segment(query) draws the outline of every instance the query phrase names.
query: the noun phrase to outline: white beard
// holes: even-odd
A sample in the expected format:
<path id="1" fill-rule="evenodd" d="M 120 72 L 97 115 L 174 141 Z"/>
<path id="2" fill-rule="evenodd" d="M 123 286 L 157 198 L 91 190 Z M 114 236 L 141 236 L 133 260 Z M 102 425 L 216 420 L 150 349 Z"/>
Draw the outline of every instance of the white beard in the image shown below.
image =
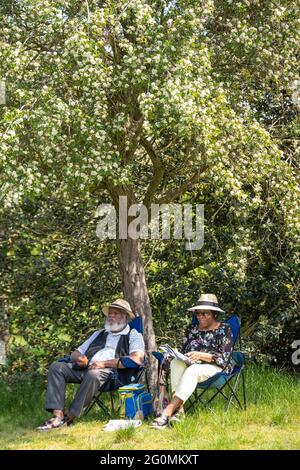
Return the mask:
<path id="1" fill-rule="evenodd" d="M 110 323 L 108 319 L 107 319 L 105 323 L 104 327 L 107 332 L 116 333 L 121 331 L 127 326 L 127 322 L 126 321 L 116 322 Z"/>

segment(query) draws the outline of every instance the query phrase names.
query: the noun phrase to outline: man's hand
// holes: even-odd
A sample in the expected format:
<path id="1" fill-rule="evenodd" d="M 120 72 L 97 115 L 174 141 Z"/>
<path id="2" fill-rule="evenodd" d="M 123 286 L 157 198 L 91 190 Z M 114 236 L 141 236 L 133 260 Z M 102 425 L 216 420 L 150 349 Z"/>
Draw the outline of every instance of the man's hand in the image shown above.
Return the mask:
<path id="1" fill-rule="evenodd" d="M 84 368 L 88 366 L 88 359 L 85 355 L 81 355 L 77 358 L 76 363 L 79 367 Z"/>
<path id="2" fill-rule="evenodd" d="M 97 362 L 93 362 L 91 365 L 90 363 L 89 369 L 102 369 L 106 367 L 104 361 L 101 361 Z"/>
<path id="3" fill-rule="evenodd" d="M 199 361 L 210 362 L 212 361 L 212 355 L 208 353 L 204 353 L 199 351 L 192 351 L 187 353 L 186 352 L 186 356 L 193 362 Z"/>

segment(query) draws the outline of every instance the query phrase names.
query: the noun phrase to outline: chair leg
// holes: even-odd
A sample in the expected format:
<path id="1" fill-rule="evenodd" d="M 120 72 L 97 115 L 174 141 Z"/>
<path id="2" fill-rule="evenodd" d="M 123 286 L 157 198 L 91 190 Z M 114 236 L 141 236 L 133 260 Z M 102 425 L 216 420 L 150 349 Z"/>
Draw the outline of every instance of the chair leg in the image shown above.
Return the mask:
<path id="1" fill-rule="evenodd" d="M 114 401 L 113 392 L 110 392 L 111 408 L 113 414 L 115 412 Z"/>
<path id="2" fill-rule="evenodd" d="M 211 409 L 208 404 L 208 402 L 204 401 L 202 398 L 202 396 L 206 393 L 207 389 L 203 390 L 200 395 L 197 388 L 196 388 L 194 392 L 194 396 L 190 397 L 188 405 L 185 408 L 185 412 L 187 412 L 192 409 L 194 409 L 198 402 L 203 406 L 208 408 Z"/>
<path id="3" fill-rule="evenodd" d="M 98 394 L 99 395 L 94 397 L 91 403 L 86 409 L 83 414 L 83 416 L 87 416 L 88 414 L 95 405 L 96 403 L 102 411 L 111 419 L 112 415 L 108 407 L 104 404 L 100 398 L 101 396 L 101 392 Z"/>
<path id="4" fill-rule="evenodd" d="M 187 407 L 185 407 L 185 411 L 186 413 L 195 408 L 198 403 L 202 405 L 205 408 L 209 409 L 210 412 L 216 415 L 216 412 L 209 406 L 210 401 L 206 401 L 202 399 L 202 397 L 206 391 L 205 389 L 199 396 L 197 389 L 195 392 L 197 393 L 196 397 L 194 399 L 190 398 L 189 401 L 189 403 Z"/>
<path id="5" fill-rule="evenodd" d="M 211 403 L 217 395 L 221 394 L 224 398 L 224 399 L 228 400 L 229 398 L 223 393 L 223 389 L 228 385 L 229 385 L 230 378 L 221 388 L 217 388 L 217 390 L 213 396 L 212 396 L 208 402 L 209 403 Z"/>
<path id="6" fill-rule="evenodd" d="M 226 410 L 227 412 L 231 404 L 235 405 L 238 408 L 236 404 L 234 403 L 233 402 L 234 397 L 235 398 L 239 405 L 240 409 L 244 409 L 243 408 L 236 394 L 236 389 L 237 387 L 240 374 L 239 373 L 238 378 L 237 376 L 233 389 L 229 383 L 228 382 L 229 389 L 230 387 L 231 393 L 228 402 L 228 404 Z"/>
<path id="7" fill-rule="evenodd" d="M 213 401 L 216 396 L 220 394 L 228 403 L 226 407 L 226 413 L 232 403 L 237 409 L 243 409 L 243 407 L 238 397 L 237 398 L 236 390 L 238 385 L 239 379 L 242 374 L 243 370 L 241 370 L 236 377 L 233 389 L 230 383 L 230 379 L 219 389 L 218 389 L 208 401 L 205 401 L 201 398 L 208 389 L 204 389 L 202 393 L 198 396 L 198 389 L 195 390 L 195 396 L 192 400 L 191 398 L 188 407 L 187 405 L 186 412 L 196 407 L 197 402 L 200 402 L 204 406 L 211 410 L 210 411 L 214 412 L 212 408 L 208 405 Z M 230 390 L 230 395 L 228 396 L 223 393 L 223 389 L 228 386 Z M 244 410 L 246 405 L 245 400 L 245 387 L 243 388 Z M 238 404 L 233 402 L 234 397 Z"/>
<path id="8" fill-rule="evenodd" d="M 112 415 L 108 407 L 97 397 L 96 397 L 95 401 L 97 404 L 107 416 L 111 419 L 112 417 Z"/>
<path id="9" fill-rule="evenodd" d="M 96 403 L 96 401 L 94 397 L 92 401 L 84 411 L 83 416 L 87 416 Z"/>
<path id="10" fill-rule="evenodd" d="M 246 409 L 246 389 L 245 382 L 244 369 L 242 369 L 242 374 L 241 372 L 242 380 L 243 395 L 244 409 L 245 411 Z"/>

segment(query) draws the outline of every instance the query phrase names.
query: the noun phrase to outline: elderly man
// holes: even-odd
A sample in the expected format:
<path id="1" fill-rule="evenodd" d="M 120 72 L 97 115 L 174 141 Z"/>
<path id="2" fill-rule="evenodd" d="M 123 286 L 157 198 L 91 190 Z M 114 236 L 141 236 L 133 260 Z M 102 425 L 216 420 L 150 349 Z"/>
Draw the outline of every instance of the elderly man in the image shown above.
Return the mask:
<path id="1" fill-rule="evenodd" d="M 108 306 L 104 306 L 102 310 L 106 317 L 104 329 L 95 332 L 76 350 L 71 354 L 69 363 L 61 362 L 53 362 L 49 370 L 46 403 L 46 410 L 53 413 L 53 417 L 37 428 L 40 431 L 45 431 L 71 424 L 75 418 L 80 416 L 84 408 L 88 406 L 99 389 L 104 384 L 110 379 L 113 369 L 117 368 L 120 375 L 126 383 L 126 373 L 132 375 L 132 371 L 124 369 L 120 358 L 128 356 L 139 365 L 143 364 L 145 350 L 143 337 L 136 329 L 130 329 L 128 324 L 135 316 L 128 302 L 122 299 L 118 299 Z M 64 413 L 66 383 L 81 383 L 66 415 Z"/>

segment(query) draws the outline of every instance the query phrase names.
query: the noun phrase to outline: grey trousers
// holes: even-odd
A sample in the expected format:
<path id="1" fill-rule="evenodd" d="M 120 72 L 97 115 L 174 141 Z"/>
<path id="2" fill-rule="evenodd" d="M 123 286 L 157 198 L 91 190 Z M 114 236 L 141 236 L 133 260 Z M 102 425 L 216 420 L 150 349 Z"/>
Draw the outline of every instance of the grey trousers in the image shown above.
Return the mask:
<path id="1" fill-rule="evenodd" d="M 66 385 L 68 383 L 80 383 L 73 401 L 69 409 L 74 416 L 79 417 L 86 406 L 88 406 L 99 389 L 109 378 L 113 370 L 109 368 L 101 369 L 92 369 L 74 370 L 71 363 L 57 362 L 53 362 L 49 368 L 48 377 L 46 401 L 46 405 L 45 407 L 47 411 L 58 410 L 64 410 L 65 403 Z"/>

